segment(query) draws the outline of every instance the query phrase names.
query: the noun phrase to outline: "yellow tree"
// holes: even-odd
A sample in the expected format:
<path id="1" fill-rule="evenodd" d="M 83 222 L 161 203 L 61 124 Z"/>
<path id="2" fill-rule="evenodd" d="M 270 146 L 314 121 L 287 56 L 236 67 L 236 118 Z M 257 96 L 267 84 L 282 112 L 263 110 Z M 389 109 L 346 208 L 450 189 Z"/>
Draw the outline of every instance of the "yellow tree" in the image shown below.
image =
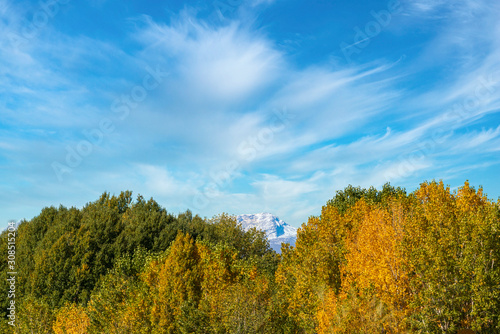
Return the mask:
<path id="1" fill-rule="evenodd" d="M 203 276 L 202 289 L 202 303 L 201 307 L 208 317 L 209 326 L 216 332 L 223 331 L 225 327 L 223 309 L 225 305 L 224 294 L 238 279 L 238 274 L 233 267 L 238 255 L 237 251 L 223 244 L 219 244 L 213 247 L 206 244 L 199 244 L 200 260 L 200 267 Z"/>
<path id="2" fill-rule="evenodd" d="M 52 328 L 55 334 L 84 334 L 88 333 L 89 326 L 90 324 L 90 320 L 86 312 L 86 309 L 82 306 L 71 304 L 72 305 L 67 305 L 59 309 L 56 314 L 56 318 Z"/>
<path id="3" fill-rule="evenodd" d="M 206 333 L 265 333 L 270 332 L 269 327 L 271 321 L 269 309 L 271 291 L 270 280 L 259 268 L 258 260 L 250 258 L 240 258 L 237 250 L 226 244 L 211 245 L 204 243 L 197 243 L 200 256 L 200 268 L 203 275 L 202 287 L 202 298 L 200 302 L 198 315 L 204 315 L 205 327 L 201 332 Z M 194 328 L 189 332 L 194 332 Z M 199 316 L 196 320 L 200 320 Z"/>
<path id="4" fill-rule="evenodd" d="M 282 261 L 276 273 L 276 281 L 279 289 L 278 296 L 285 303 L 282 307 L 297 326 L 307 333 L 315 333 L 317 325 L 317 312 L 320 304 L 330 290 L 336 292 L 340 286 L 340 264 L 343 259 L 343 239 L 347 232 L 350 222 L 344 220 L 342 216 L 335 207 L 328 205 L 323 207 L 321 217 L 312 217 L 299 229 L 295 248 L 282 248 Z"/>
<path id="5" fill-rule="evenodd" d="M 150 326 L 148 317 L 149 311 L 149 295 L 144 286 L 141 286 L 140 282 L 133 282 L 131 278 L 114 273 L 110 273 L 104 277 L 99 289 L 93 293 L 87 308 L 87 312 L 90 322 L 89 332 L 96 333 L 104 332 L 109 333 L 129 333 L 133 334 L 146 333 L 150 333 Z"/>
<path id="6" fill-rule="evenodd" d="M 341 268 L 343 280 L 341 292 L 338 296 L 331 290 L 327 296 L 318 314 L 320 332 L 369 332 L 375 330 L 396 333 L 402 333 L 405 329 L 405 318 L 408 312 L 407 303 L 409 296 L 407 267 L 402 248 L 404 219 L 404 209 L 401 203 L 395 201 L 384 206 L 373 204 L 369 205 L 362 199 L 345 212 L 344 219 L 351 227 L 345 239 L 345 261 Z"/>
<path id="7" fill-rule="evenodd" d="M 169 249 L 167 257 L 163 263 L 153 262 L 147 272 L 143 274 L 143 279 L 150 288 L 150 296 L 152 305 L 150 317 L 154 333 L 177 333 L 179 330 L 178 325 L 178 321 L 182 312 L 182 307 L 187 304 L 193 304 L 197 307 L 201 294 L 201 283 L 202 277 L 199 265 L 199 255 L 198 248 L 193 239 L 187 235 L 180 232 L 174 242 Z"/>
<path id="8" fill-rule="evenodd" d="M 454 194 L 441 182 L 425 182 L 415 193 L 415 203 L 408 215 L 406 241 L 408 256 L 414 271 L 411 283 L 412 288 L 414 313 L 412 318 L 415 328 L 425 331 L 446 333 L 469 327 L 477 331 L 492 332 L 500 330 L 499 325 L 500 292 L 497 285 L 500 280 L 500 223 L 498 207 L 495 203 L 489 202 L 480 189 L 476 191 L 467 182 Z"/>
<path id="9" fill-rule="evenodd" d="M 374 294 L 365 293 L 361 294 L 355 288 L 348 291 L 342 291 L 338 294 L 332 291 L 328 293 L 318 311 L 318 333 L 324 334 L 329 333 L 346 333 L 353 334 L 376 333 L 382 333 L 382 324 L 388 324 L 397 322 L 391 309 Z M 404 333 L 403 330 L 398 333 Z M 386 332 L 390 332 L 388 328 Z"/>

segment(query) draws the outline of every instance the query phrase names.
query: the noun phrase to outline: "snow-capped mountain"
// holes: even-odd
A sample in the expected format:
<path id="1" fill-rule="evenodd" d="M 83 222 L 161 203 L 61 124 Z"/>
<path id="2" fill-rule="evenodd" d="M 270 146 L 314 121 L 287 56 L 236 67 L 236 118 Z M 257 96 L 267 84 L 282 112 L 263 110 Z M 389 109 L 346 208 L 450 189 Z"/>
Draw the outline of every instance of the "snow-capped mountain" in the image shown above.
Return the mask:
<path id="1" fill-rule="evenodd" d="M 265 232 L 272 248 L 279 253 L 281 252 L 281 243 L 289 243 L 293 246 L 296 240 L 297 228 L 289 225 L 275 216 L 269 213 L 260 213 L 256 214 L 245 214 L 237 216 L 237 220 L 242 226 L 245 231 L 255 227 L 257 229 Z"/>

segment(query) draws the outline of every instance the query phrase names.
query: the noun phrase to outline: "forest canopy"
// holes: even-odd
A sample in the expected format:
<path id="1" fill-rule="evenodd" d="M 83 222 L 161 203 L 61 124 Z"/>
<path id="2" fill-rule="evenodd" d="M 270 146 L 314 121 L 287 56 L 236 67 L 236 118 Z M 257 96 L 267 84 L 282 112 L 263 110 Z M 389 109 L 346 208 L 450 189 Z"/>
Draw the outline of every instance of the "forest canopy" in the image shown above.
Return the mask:
<path id="1" fill-rule="evenodd" d="M 271 249 L 264 233 L 253 229 L 245 232 L 233 217 L 224 213 L 208 220 L 187 211 L 174 216 L 153 200 L 146 200 L 140 195 L 134 200 L 129 190 L 117 196 L 106 193 L 83 208 L 47 207 L 31 220 L 19 223 L 16 235 L 16 327 L 8 326 L 9 299 L 1 299 L 2 332 L 32 333 L 452 333 L 468 328 L 478 333 L 500 333 L 500 203 L 489 200 L 481 188 L 475 189 L 467 183 L 453 192 L 441 182 L 423 182 L 412 194 L 387 184 L 380 190 L 349 186 L 327 201 L 319 216 L 310 217 L 299 229 L 295 246 L 284 244 L 280 255 Z M 2 291 L 8 291 L 7 256 L 0 257 Z M 1 248 L 7 250 L 8 233 L 4 230 L 0 239 Z"/>

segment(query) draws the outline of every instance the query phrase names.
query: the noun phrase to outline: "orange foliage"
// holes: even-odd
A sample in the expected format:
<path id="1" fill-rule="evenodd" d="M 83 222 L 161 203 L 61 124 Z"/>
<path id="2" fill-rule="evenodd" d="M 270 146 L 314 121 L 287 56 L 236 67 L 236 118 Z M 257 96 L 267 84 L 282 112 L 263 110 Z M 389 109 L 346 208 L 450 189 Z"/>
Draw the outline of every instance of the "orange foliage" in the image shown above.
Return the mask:
<path id="1" fill-rule="evenodd" d="M 409 298 L 407 266 L 402 247 L 404 218 L 402 205 L 398 203 L 393 203 L 388 207 L 372 207 L 361 200 L 346 212 L 344 219 L 351 227 L 345 240 L 345 261 L 341 268 L 342 283 L 340 293 L 336 294 L 333 289 L 328 292 L 318 310 L 318 333 L 349 333 L 359 331 L 364 332 L 375 331 L 383 329 L 387 332 L 398 333 L 404 330 L 404 320 L 408 312 L 407 303 Z"/>

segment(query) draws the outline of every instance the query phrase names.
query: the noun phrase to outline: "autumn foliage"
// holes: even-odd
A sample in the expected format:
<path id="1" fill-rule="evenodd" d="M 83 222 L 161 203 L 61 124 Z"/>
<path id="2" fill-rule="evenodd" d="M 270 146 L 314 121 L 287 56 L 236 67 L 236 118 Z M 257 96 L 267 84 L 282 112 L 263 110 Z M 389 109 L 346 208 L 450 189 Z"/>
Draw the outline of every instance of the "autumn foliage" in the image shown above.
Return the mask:
<path id="1" fill-rule="evenodd" d="M 400 190 L 387 186 L 380 192 L 349 187 L 323 208 L 321 216 L 310 218 L 300 231 L 295 249 L 283 253 L 284 257 L 277 272 L 277 279 L 288 303 L 288 314 L 308 333 L 455 333 L 461 329 L 469 328 L 478 333 L 496 333 L 500 331 L 500 268 L 498 264 L 500 257 L 500 213 L 498 203 L 488 201 L 480 189 L 476 191 L 467 183 L 453 194 L 442 182 L 422 183 L 415 193 L 407 195 Z"/>
<path id="2" fill-rule="evenodd" d="M 320 216 L 312 217 L 300 228 L 295 246 L 283 245 L 281 255 L 271 250 L 263 233 L 253 230 L 244 232 L 233 217 L 222 214 L 210 220 L 200 218 L 187 212 L 174 217 L 152 200 L 145 201 L 140 195 L 134 203 L 128 191 L 117 197 L 106 194 L 83 209 L 47 208 L 30 222 L 23 222 L 18 230 L 20 269 L 30 274 L 19 279 L 19 318 L 15 333 L 347 333 L 456 333 L 460 330 L 470 329 L 477 333 L 499 333 L 500 327 L 500 203 L 489 201 L 480 188 L 476 190 L 466 183 L 454 193 L 441 182 L 426 182 L 409 195 L 403 189 L 385 185 L 382 190 L 348 187 L 340 192 L 323 207 Z M 5 232 L 0 242 L 5 244 Z"/>

